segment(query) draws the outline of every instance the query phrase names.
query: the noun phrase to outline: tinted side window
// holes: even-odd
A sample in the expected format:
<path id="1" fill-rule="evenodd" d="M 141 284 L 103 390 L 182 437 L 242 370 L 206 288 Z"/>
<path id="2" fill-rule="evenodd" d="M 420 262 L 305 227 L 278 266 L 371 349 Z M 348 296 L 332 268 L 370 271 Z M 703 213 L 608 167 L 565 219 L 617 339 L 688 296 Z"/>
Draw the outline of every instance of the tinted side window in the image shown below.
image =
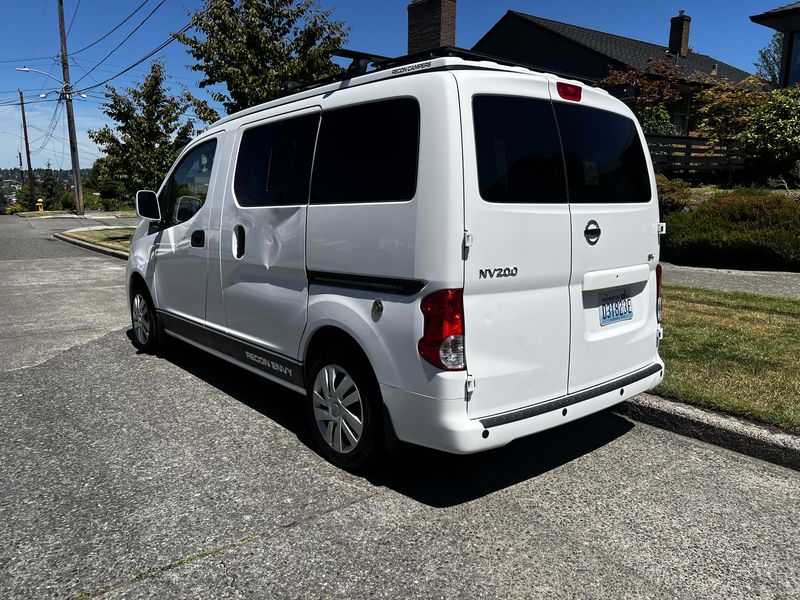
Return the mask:
<path id="1" fill-rule="evenodd" d="M 643 148 L 633 121 L 621 115 L 573 104 L 554 103 L 563 145 L 568 179 L 570 203 L 617 203 L 648 202 L 651 198 L 649 175 Z"/>
<path id="2" fill-rule="evenodd" d="M 319 120 L 318 114 L 313 114 L 284 120 L 250 128 L 243 132 L 237 158 L 234 182 L 234 189 L 238 205 L 246 207 L 307 204 L 312 158 Z"/>
<path id="3" fill-rule="evenodd" d="M 323 113 L 311 187 L 311 204 L 325 204 L 398 201 L 410 200 L 416 192 L 420 112 L 416 99 L 400 98 L 331 110 Z"/>
<path id="4" fill-rule="evenodd" d="M 173 171 L 164 189 L 160 200 L 165 218 L 174 223 L 178 223 L 186 221 L 196 214 L 205 202 L 207 196 L 216 148 L 216 140 L 211 140 L 197 146 L 187 154 Z"/>
<path id="5" fill-rule="evenodd" d="M 476 96 L 473 100 L 473 114 L 479 185 L 481 197 L 489 202 L 506 203 L 563 203 L 567 201 L 562 155 L 552 106 L 549 101 L 518 97 L 494 96 Z"/>

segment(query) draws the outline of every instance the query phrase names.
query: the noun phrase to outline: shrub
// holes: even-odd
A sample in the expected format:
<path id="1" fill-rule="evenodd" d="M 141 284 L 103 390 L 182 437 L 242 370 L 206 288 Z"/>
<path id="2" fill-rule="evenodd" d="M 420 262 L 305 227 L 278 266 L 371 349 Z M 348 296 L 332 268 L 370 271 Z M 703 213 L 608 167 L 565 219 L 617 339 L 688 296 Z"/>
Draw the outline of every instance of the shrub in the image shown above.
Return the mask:
<path id="1" fill-rule="evenodd" d="M 662 253 L 663 260 L 692 265 L 748 269 L 800 271 L 800 236 L 796 227 L 800 219 L 800 203 L 777 193 L 759 189 L 737 188 L 730 192 L 717 193 L 694 210 L 668 213 L 665 218 L 667 223 L 667 234 L 663 240 Z"/>
<path id="2" fill-rule="evenodd" d="M 662 213 L 668 213 L 685 209 L 689 204 L 691 196 L 691 188 L 686 182 L 680 179 L 670 179 L 660 173 L 656 175 L 656 182 L 659 201 L 659 206 Z"/>
<path id="3" fill-rule="evenodd" d="M 26 209 L 20 203 L 16 202 L 7 206 L 4 211 L 4 215 L 12 215 L 20 212 L 24 212 Z"/>
<path id="4" fill-rule="evenodd" d="M 124 201 L 113 198 L 108 199 L 104 198 L 101 201 L 102 209 L 105 211 L 116 211 L 129 210 L 132 208 L 132 204 Z"/>

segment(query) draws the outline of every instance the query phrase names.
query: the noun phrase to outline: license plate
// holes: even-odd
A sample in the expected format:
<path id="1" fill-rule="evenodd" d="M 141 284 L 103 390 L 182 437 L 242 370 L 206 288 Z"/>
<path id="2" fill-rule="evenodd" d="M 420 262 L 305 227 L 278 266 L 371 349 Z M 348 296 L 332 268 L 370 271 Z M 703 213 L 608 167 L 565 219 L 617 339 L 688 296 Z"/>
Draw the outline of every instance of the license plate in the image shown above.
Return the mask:
<path id="1" fill-rule="evenodd" d="M 616 322 L 630 320 L 633 318 L 633 313 L 632 300 L 629 295 L 629 290 L 626 288 L 612 292 L 600 292 L 599 297 L 600 325 L 605 326 Z"/>

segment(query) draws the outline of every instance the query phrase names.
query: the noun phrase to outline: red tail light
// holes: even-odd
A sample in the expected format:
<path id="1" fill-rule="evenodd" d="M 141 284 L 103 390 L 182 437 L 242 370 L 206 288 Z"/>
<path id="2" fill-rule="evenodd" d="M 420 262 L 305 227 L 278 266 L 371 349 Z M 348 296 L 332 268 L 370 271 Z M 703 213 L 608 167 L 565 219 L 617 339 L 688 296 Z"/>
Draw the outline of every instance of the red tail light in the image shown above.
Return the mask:
<path id="1" fill-rule="evenodd" d="M 447 370 L 465 370 L 464 347 L 464 324 L 463 289 L 446 289 L 434 292 L 423 299 L 420 307 L 424 317 L 423 337 L 419 340 L 418 351 L 423 358 L 436 367 Z"/>
<path id="2" fill-rule="evenodd" d="M 581 86 L 562 82 L 557 82 L 557 91 L 562 99 L 579 102 L 582 96 L 582 90 Z"/>
<path id="3" fill-rule="evenodd" d="M 662 318 L 662 297 L 661 293 L 662 285 L 662 267 L 659 263 L 656 268 L 656 290 L 657 294 L 656 307 L 656 313 L 658 322 L 661 322 Z"/>

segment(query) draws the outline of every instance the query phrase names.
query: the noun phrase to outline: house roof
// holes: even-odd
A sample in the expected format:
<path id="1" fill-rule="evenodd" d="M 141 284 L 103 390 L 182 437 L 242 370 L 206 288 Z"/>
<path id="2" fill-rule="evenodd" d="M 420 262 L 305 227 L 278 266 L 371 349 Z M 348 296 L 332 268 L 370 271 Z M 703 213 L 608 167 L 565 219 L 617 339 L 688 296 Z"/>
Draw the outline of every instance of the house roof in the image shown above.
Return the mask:
<path id="1" fill-rule="evenodd" d="M 800 2 L 796 2 L 770 10 L 760 14 L 751 16 L 750 20 L 756 23 L 781 31 L 785 31 L 800 26 Z"/>
<path id="2" fill-rule="evenodd" d="M 642 70 L 646 68 L 648 60 L 653 59 L 661 60 L 667 57 L 668 47 L 565 23 L 542 18 L 515 11 L 509 11 L 502 19 L 510 17 L 519 18 L 550 31 L 601 54 L 613 60 Z M 733 82 L 740 82 L 751 74 L 712 57 L 691 51 L 686 57 L 669 55 L 686 79 L 690 80 L 695 73 L 699 72 L 710 76 L 715 75 Z"/>

